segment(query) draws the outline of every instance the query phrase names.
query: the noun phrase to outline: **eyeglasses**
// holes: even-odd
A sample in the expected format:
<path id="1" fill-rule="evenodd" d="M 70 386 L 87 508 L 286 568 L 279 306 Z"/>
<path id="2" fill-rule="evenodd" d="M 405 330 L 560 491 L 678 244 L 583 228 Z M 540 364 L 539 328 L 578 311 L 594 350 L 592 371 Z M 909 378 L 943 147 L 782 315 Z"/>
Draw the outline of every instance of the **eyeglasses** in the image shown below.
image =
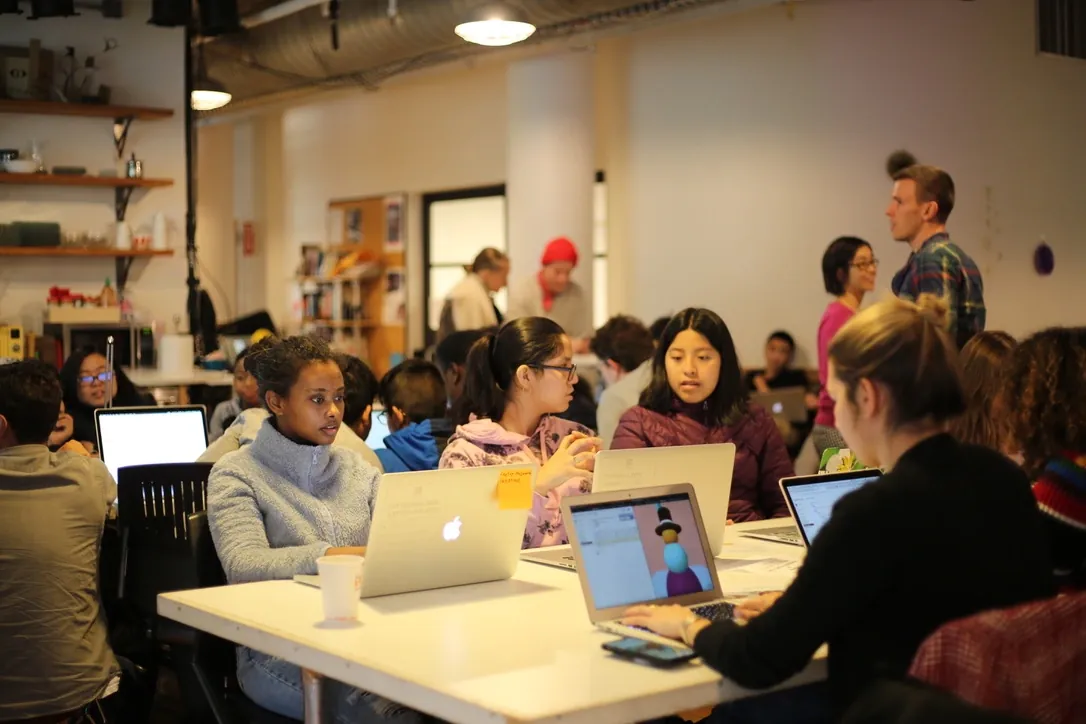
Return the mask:
<path id="1" fill-rule="evenodd" d="M 105 371 L 107 372 L 102 372 L 95 375 L 82 376 L 77 378 L 78 382 L 87 385 L 91 385 L 96 381 L 107 382 L 111 380 L 113 376 L 112 372 Z"/>
<path id="2" fill-rule="evenodd" d="M 872 260 L 850 263 L 850 266 L 863 270 L 870 269 L 876 269 L 879 264 L 879 260 L 874 258 L 870 259 Z"/>
<path id="3" fill-rule="evenodd" d="M 567 380 L 572 381 L 576 374 L 577 364 L 572 364 L 568 366 L 563 366 L 540 364 L 542 365 L 531 365 L 532 368 L 542 370 L 553 370 L 567 373 Z"/>

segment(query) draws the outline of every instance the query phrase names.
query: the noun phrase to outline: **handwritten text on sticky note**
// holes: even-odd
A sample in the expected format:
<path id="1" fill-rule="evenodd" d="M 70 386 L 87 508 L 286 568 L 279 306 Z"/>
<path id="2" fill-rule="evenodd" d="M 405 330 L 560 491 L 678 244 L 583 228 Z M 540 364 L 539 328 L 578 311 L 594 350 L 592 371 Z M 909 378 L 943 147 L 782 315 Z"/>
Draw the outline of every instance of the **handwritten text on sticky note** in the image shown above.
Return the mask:
<path id="1" fill-rule="evenodd" d="M 532 469 L 516 469 L 514 470 L 504 470 L 500 473 L 496 490 L 496 496 L 498 500 L 499 510 L 526 510 L 531 508 L 532 502 Z"/>

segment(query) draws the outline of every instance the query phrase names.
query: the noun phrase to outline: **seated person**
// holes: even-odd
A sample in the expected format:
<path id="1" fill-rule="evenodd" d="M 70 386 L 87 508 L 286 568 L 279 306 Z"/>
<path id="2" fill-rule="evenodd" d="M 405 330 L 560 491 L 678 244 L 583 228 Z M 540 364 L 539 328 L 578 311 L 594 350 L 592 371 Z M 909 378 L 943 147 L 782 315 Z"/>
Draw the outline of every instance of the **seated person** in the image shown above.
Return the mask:
<path id="1" fill-rule="evenodd" d="M 1057 581 L 1060 586 L 1079 589 L 1086 588 L 1086 327 L 1047 329 L 1026 339 L 1012 352 L 1005 373 L 1001 408 L 1007 410 L 1011 448 L 1021 456 L 1026 474 L 1033 480 L 1032 490 L 1049 532 Z"/>
<path id="2" fill-rule="evenodd" d="M 440 458 L 441 469 L 528 463 L 540 465 L 523 543 L 525 548 L 566 544 L 568 540 L 560 509 L 562 497 L 591 491 L 591 477 L 599 442 L 587 428 L 553 416 L 568 409 L 577 379 L 571 340 L 555 322 L 542 317 L 520 317 L 479 339 L 468 354 L 466 384 L 454 418 L 459 425 Z"/>
<path id="3" fill-rule="evenodd" d="M 789 512 L 779 488 L 779 479 L 795 475 L 784 441 L 772 417 L 761 407 L 749 403 L 730 332 L 722 319 L 710 310 L 690 308 L 674 316 L 664 331 L 653 360 L 653 376 L 649 386 L 642 394 L 640 405 L 629 410 L 621 417 L 611 448 L 624 449 L 734 442 L 736 449 L 728 518 L 740 522 L 788 516 Z"/>
<path id="4" fill-rule="evenodd" d="M 262 406 L 243 410 L 233 424 L 225 430 L 223 436 L 209 446 L 197 461 L 216 463 L 225 455 L 253 442 L 270 413 Z M 377 385 L 370 386 L 368 380 L 374 377 L 370 371 L 369 378 L 361 374 L 345 374 L 345 383 L 347 387 L 344 415 L 361 412 L 355 423 L 364 429 L 361 424 L 364 417 L 364 427 L 368 428 L 369 416 Z M 345 423 L 339 427 L 334 444 L 358 453 L 371 465 L 381 471 L 381 463 L 372 449 Z M 275 337 L 266 337 L 249 348 L 245 363 L 246 368 L 260 384 L 256 366 L 253 357 L 280 343 Z M 337 363 L 346 364 L 345 356 L 337 356 Z M 351 370 L 358 371 L 352 365 Z"/>
<path id="5" fill-rule="evenodd" d="M 759 392 L 764 393 L 777 389 L 801 387 L 808 388 L 810 383 L 805 372 L 791 367 L 794 358 L 795 344 L 793 337 L 787 332 L 778 330 L 769 335 L 765 348 L 765 368 L 748 371 L 744 377 L 744 383 L 749 392 Z M 817 398 L 813 403 L 817 406 Z"/>
<path id="6" fill-rule="evenodd" d="M 380 474 L 358 456 L 332 444 L 341 425 L 346 392 L 342 372 L 326 342 L 309 337 L 291 337 L 249 356 L 263 401 L 270 414 L 253 442 L 221 460 L 213 469 L 208 482 L 208 523 L 228 583 L 291 579 L 296 574 L 317 574 L 317 559 L 325 555 L 364 554 Z M 300 668 L 281 659 L 240 646 L 238 653 L 238 679 L 243 692 L 260 706 L 284 716 L 302 720 L 303 704 Z M 335 721 L 418 721 L 415 715 L 383 699 L 328 680 L 325 700 Z"/>
<path id="7" fill-rule="evenodd" d="M 226 429 L 232 424 L 243 410 L 260 406 L 256 380 L 245 367 L 244 360 L 248 353 L 247 349 L 238 354 L 234 366 L 233 385 L 234 397 L 217 405 L 209 422 L 209 442 L 213 443 L 221 437 Z"/>
<path id="8" fill-rule="evenodd" d="M 983 611 L 1050 597 L 1055 591 L 1043 518 L 1029 492 L 1026 475 L 1005 456 L 986 448 L 961 444 L 945 431 L 947 422 L 965 409 L 954 343 L 945 331 L 946 303 L 924 294 L 919 305 L 893 298 L 856 314 L 837 334 L 828 348 L 828 390 L 835 403 L 835 423 L 849 445 L 863 459 L 890 472 L 842 498 L 812 544 L 794 580 L 783 594 L 768 594 L 739 603 L 736 613 L 746 626 L 727 619 L 711 623 L 680 607 L 636 607 L 623 620 L 690 643 L 704 662 L 741 686 L 760 689 L 777 685 L 805 668 L 824 642 L 829 646 L 828 681 L 724 705 L 718 713 L 722 722 L 742 710 L 746 721 L 792 721 L 779 711 L 802 698 L 808 722 L 822 699 L 822 721 L 835 721 L 876 678 L 904 678 L 921 643 L 943 624 Z"/>
<path id="9" fill-rule="evenodd" d="M 59 371 L 66 411 L 73 419 L 73 439 L 81 443 L 89 451 L 94 452 L 97 444 L 94 410 L 105 407 L 110 399 L 113 407 L 152 406 L 156 404 L 154 398 L 140 392 L 119 367 L 110 372 L 107 368 L 107 358 L 102 354 L 90 348 L 74 352 Z"/>
<path id="10" fill-rule="evenodd" d="M 444 450 L 454 427 L 446 414 L 447 395 L 443 376 L 434 364 L 418 359 L 408 359 L 391 369 L 382 379 L 379 386 L 379 397 L 386 409 L 379 414 L 386 415 L 390 435 L 384 439 L 385 448 L 375 451 L 386 473 L 432 470 L 437 469 L 441 454 Z"/>
<path id="11" fill-rule="evenodd" d="M 1009 334 L 999 331 L 981 331 L 972 337 L 962 349 L 959 358 L 966 401 L 966 412 L 951 422 L 949 430 L 960 442 L 985 446 L 991 449 L 1010 454 L 1006 421 L 1008 416 L 997 403 L 1002 392 L 1005 371 L 1017 343 Z"/>
<path id="12" fill-rule="evenodd" d="M 336 354 L 336 360 L 343 372 L 347 393 L 345 397 L 344 425 L 363 442 L 368 438 L 372 425 L 373 406 L 379 391 L 379 384 L 376 376 L 367 364 L 357 357 L 346 354 Z"/>
<path id="13" fill-rule="evenodd" d="M 558 418 L 571 422 L 590 430 L 594 430 L 597 424 L 597 406 L 593 389 L 585 379 L 579 378 L 573 386 L 573 396 L 568 407 L 564 412 L 556 414 Z"/>
<path id="14" fill-rule="evenodd" d="M 605 447 L 610 445 L 621 416 L 625 411 L 637 405 L 641 394 L 651 380 L 652 370 L 651 360 L 655 346 L 655 342 L 649 330 L 636 318 L 620 314 L 608 320 L 596 333 L 590 343 L 590 349 L 600 360 L 601 375 L 606 385 L 600 397 L 597 412 L 597 427 L 600 439 Z"/>
<path id="15" fill-rule="evenodd" d="M 451 333 L 436 346 L 434 354 L 434 361 L 441 372 L 445 382 L 449 409 L 453 408 L 463 392 L 464 382 L 466 375 L 465 365 L 469 351 L 476 341 L 484 336 L 488 330 L 479 329 L 458 331 Z"/>
<path id="16" fill-rule="evenodd" d="M 98 555 L 108 507 L 116 497 L 116 487 L 102 462 L 89 456 L 81 444 L 69 441 L 59 454 L 50 452 L 46 444 L 58 421 L 62 394 L 56 370 L 36 360 L 0 365 L 0 607 L 0 722 L 58 716 L 77 711 L 114 691 L 121 671 L 107 640 L 107 628 L 101 608 L 98 586 Z"/>

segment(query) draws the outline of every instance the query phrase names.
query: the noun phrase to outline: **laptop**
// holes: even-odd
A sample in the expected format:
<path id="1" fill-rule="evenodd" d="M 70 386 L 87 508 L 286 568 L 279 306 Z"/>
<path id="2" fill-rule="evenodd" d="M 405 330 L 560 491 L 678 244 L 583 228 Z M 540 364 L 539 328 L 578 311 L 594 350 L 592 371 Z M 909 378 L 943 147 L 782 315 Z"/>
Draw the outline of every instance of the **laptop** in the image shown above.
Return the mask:
<path id="1" fill-rule="evenodd" d="M 705 517 L 705 525 L 713 556 L 719 555 L 722 549 L 727 517 L 736 447 L 733 443 L 603 451 L 596 455 L 593 479 L 593 493 L 611 492 L 686 483 L 693 486 Z M 522 553 L 522 558 L 532 562 L 576 570 L 574 559 L 569 547 L 533 549 Z"/>
<path id="2" fill-rule="evenodd" d="M 371 417 L 371 428 L 365 441 L 372 450 L 385 449 L 385 438 L 391 434 L 389 429 L 387 417 L 382 409 L 375 408 L 372 412 Z"/>
<path id="3" fill-rule="evenodd" d="M 95 424 L 98 453 L 115 481 L 120 467 L 149 464 L 195 462 L 208 447 L 206 411 L 202 405 L 99 408 L 95 412 Z"/>
<path id="4" fill-rule="evenodd" d="M 766 392 L 755 392 L 750 395 L 750 401 L 762 407 L 768 411 L 775 417 L 792 424 L 804 424 L 808 422 L 809 412 L 806 401 L 807 391 L 805 387 L 790 387 L 773 390 Z"/>
<path id="5" fill-rule="evenodd" d="M 537 470 L 535 465 L 510 465 L 390 474 L 382 476 L 376 499 L 363 570 L 360 597 L 367 598 L 510 579 L 517 567 L 529 509 L 498 498 L 499 484 L 512 480 L 529 487 L 528 501 Z M 319 587 L 319 576 L 294 576 L 296 582 Z"/>
<path id="6" fill-rule="evenodd" d="M 681 484 L 563 498 L 562 508 L 590 620 L 597 627 L 610 633 L 656 641 L 660 638 L 650 632 L 620 624 L 619 619 L 630 606 L 642 604 L 687 606 L 699 615 L 712 620 L 731 617 L 733 608 L 724 598 L 693 486 Z"/>
<path id="7" fill-rule="evenodd" d="M 883 473 L 878 469 L 866 469 L 841 473 L 804 476 L 785 478 L 780 481 L 781 490 L 794 520 L 804 546 L 809 547 L 823 527 L 829 521 L 834 506 L 844 496 L 880 478 Z"/>

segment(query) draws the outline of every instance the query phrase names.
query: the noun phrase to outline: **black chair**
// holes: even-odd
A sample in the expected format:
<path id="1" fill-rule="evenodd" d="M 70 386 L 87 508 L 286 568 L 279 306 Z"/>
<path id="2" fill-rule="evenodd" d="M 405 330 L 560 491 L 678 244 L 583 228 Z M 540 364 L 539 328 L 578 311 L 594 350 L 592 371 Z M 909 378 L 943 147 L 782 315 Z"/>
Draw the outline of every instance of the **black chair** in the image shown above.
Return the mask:
<path id="1" fill-rule="evenodd" d="M 192 647 L 192 667 L 204 698 L 217 724 L 288 724 L 291 720 L 263 709 L 247 698 L 241 690 L 237 680 L 235 646 L 230 642 L 205 632 L 196 631 Z M 206 512 L 200 512 L 188 516 L 188 539 L 198 587 L 202 588 L 226 585 L 226 579 L 211 537 Z"/>

